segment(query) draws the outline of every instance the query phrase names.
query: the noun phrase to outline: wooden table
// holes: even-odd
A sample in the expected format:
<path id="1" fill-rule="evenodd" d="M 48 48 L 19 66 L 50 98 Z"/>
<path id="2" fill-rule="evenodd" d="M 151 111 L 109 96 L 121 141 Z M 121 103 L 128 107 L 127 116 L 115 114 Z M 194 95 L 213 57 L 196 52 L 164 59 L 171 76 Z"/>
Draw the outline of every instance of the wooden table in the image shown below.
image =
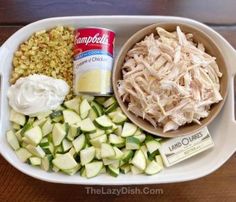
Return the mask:
<path id="1" fill-rule="evenodd" d="M 0 45 L 12 34 L 23 26 L 31 22 L 44 18 L 57 16 L 88 15 L 172 15 L 193 18 L 209 25 L 219 32 L 236 48 L 236 2 L 233 0 L 181 0 L 121 0 L 72 0 L 68 1 L 64 0 L 52 0 L 48 1 L 44 0 L 0 0 Z M 139 194 L 135 195 L 129 194 L 122 194 L 118 196 L 113 194 L 109 195 L 89 194 L 84 186 L 65 185 L 48 183 L 31 178 L 21 173 L 9 164 L 0 156 L 0 201 L 80 201 L 98 201 L 96 200 L 124 201 L 128 200 L 153 201 L 236 201 L 236 154 L 228 162 L 215 172 L 204 178 L 193 181 L 180 183 L 148 186 L 150 189 L 160 189 L 160 194 Z M 147 186 L 127 186 L 126 189 L 139 189 L 141 190 Z M 114 187 L 105 187 L 93 186 L 93 188 L 102 189 L 109 192 L 108 188 L 116 188 Z"/>

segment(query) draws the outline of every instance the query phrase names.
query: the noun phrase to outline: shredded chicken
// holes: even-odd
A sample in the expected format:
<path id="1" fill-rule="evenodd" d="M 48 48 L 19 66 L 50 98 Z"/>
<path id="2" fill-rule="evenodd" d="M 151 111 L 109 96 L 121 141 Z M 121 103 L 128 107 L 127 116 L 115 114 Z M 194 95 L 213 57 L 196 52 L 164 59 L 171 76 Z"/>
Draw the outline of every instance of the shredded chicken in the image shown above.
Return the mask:
<path id="1" fill-rule="evenodd" d="M 201 124 L 200 119 L 208 117 L 211 105 L 222 100 L 222 97 L 219 91 L 220 87 L 219 79 L 222 75 L 214 58 L 205 52 L 205 46 L 201 43 L 195 43 L 191 33 L 186 34 L 181 31 L 180 27 L 177 27 L 175 32 L 169 32 L 160 27 L 156 27 L 157 35 L 152 34 L 145 37 L 145 39 L 135 45 L 127 54 L 122 69 L 123 79 L 118 81 L 118 92 L 123 101 L 128 103 L 128 109 L 137 116 L 141 117 L 149 122 L 155 127 L 163 127 L 164 132 L 178 129 L 180 126 L 193 122 Z"/>

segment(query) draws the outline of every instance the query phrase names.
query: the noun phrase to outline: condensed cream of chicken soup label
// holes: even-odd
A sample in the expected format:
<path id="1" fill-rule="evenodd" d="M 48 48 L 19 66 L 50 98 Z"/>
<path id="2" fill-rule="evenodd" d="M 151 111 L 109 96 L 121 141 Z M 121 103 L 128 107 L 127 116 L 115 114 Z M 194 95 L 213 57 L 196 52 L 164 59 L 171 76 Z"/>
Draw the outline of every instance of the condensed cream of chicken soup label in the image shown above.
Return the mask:
<path id="1" fill-rule="evenodd" d="M 164 142 L 160 148 L 160 153 L 166 166 L 168 167 L 180 162 L 193 156 L 214 146 L 214 143 L 207 128 L 207 126 L 200 131 L 194 134 L 193 134 L 186 136 L 171 139 Z"/>
<path id="2" fill-rule="evenodd" d="M 115 36 L 114 32 L 110 30 L 105 29 L 101 28 L 81 28 L 76 31 L 75 37 L 74 54 L 74 90 L 75 94 L 86 93 L 94 95 L 108 95 L 112 93 L 111 79 L 111 75 L 113 62 L 113 52 Z"/>

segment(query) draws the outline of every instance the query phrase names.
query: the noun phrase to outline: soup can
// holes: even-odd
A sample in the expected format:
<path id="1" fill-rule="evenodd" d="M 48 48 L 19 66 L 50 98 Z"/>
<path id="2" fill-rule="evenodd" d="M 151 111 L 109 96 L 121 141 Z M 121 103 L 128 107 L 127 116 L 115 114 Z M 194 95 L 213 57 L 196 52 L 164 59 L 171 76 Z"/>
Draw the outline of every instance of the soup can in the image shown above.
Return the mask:
<path id="1" fill-rule="evenodd" d="M 93 27 L 88 27 L 84 28 L 80 28 L 75 31 L 74 55 L 73 84 L 74 94 L 88 94 L 96 96 L 104 96 L 112 94 L 112 90 L 111 77 L 113 62 L 113 57 L 115 38 L 115 33 L 111 30 L 103 28 Z"/>

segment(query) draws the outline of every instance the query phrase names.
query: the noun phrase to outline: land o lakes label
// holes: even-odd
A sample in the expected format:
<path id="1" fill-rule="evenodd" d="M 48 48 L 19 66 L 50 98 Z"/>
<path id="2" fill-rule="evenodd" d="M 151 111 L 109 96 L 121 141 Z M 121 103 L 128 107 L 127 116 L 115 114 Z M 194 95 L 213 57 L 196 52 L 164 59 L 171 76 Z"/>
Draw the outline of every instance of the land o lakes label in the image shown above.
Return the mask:
<path id="1" fill-rule="evenodd" d="M 73 86 L 75 94 L 82 94 L 84 93 L 94 95 L 110 95 L 112 92 L 111 80 L 111 76 L 113 61 L 113 53 L 115 38 L 115 34 L 113 31 L 103 28 L 90 27 L 86 28 L 81 28 L 77 29 L 75 34 L 74 55 L 74 68 L 73 72 L 74 78 L 74 82 Z"/>
<path id="2" fill-rule="evenodd" d="M 214 143 L 206 126 L 205 128 L 204 128 L 200 131 L 194 134 L 193 134 L 186 136 L 175 138 L 168 140 L 163 143 L 162 144 L 159 150 L 165 164 L 168 167 L 173 165 L 184 160 L 193 156 L 214 146 Z"/>

